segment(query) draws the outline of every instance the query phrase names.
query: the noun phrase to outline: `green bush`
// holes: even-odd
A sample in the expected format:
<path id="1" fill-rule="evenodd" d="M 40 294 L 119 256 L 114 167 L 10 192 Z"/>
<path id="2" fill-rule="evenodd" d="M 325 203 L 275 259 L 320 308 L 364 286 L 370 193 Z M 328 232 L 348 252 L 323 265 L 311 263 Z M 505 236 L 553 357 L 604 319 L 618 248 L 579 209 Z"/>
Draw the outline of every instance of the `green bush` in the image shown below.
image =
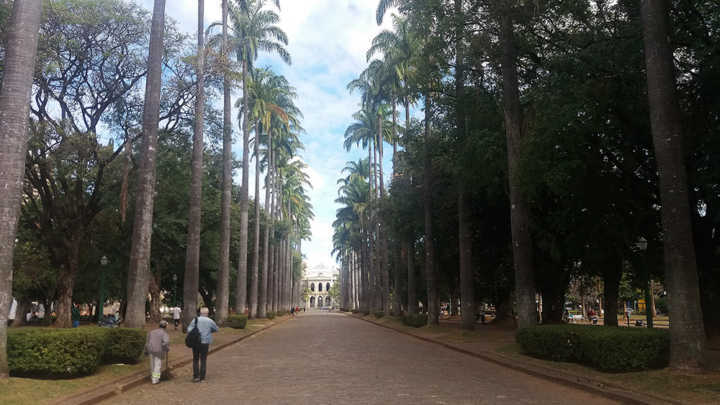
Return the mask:
<path id="1" fill-rule="evenodd" d="M 134 364 L 138 362 L 144 349 L 146 338 L 145 333 L 142 329 L 120 328 L 109 328 L 104 329 L 107 334 L 107 344 L 103 359 L 103 362 L 108 364 L 121 363 Z"/>
<path id="2" fill-rule="evenodd" d="M 246 326 L 248 320 L 248 316 L 247 315 L 243 315 L 235 314 L 236 315 L 232 315 L 228 316 L 226 323 L 226 326 L 228 326 L 235 329 L 244 329 Z"/>
<path id="3" fill-rule="evenodd" d="M 274 319 L 276 316 L 275 312 L 271 311 L 268 311 L 266 315 L 268 319 Z"/>
<path id="4" fill-rule="evenodd" d="M 408 314 L 403 317 L 403 324 L 414 327 L 421 327 L 426 325 L 428 317 L 427 314 Z"/>
<path id="5" fill-rule="evenodd" d="M 580 325 L 543 325 L 519 330 L 516 337 L 523 351 L 532 356 L 555 361 L 577 362 L 606 372 L 623 372 L 666 367 L 669 360 L 670 339 L 668 330 L 639 328 L 616 328 Z"/>
<path id="6" fill-rule="evenodd" d="M 374 314 L 376 318 L 380 318 L 384 317 L 385 313 L 382 311 L 378 311 L 374 313 Z"/>
<path id="7" fill-rule="evenodd" d="M 351 312 L 354 314 L 356 314 L 360 312 L 358 309 L 353 309 Z"/>
<path id="8" fill-rule="evenodd" d="M 7 353 L 10 372 L 13 376 L 68 378 L 92 374 L 101 363 L 107 345 L 108 337 L 107 330 L 98 328 L 59 329 L 33 328 L 11 331 L 8 335 Z"/>

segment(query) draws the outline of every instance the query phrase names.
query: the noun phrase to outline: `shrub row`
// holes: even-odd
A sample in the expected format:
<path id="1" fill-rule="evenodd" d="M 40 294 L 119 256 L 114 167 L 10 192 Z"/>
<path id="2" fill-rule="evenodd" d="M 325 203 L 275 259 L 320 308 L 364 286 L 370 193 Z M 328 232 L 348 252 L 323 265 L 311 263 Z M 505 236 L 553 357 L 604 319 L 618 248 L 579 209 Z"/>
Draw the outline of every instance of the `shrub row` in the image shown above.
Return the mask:
<path id="1" fill-rule="evenodd" d="M 248 316 L 243 314 L 236 314 L 228 316 L 225 325 L 235 329 L 244 329 L 246 326 L 248 320 Z"/>
<path id="2" fill-rule="evenodd" d="M 271 311 L 268 311 L 266 315 L 267 319 L 274 319 L 276 316 L 275 312 Z"/>
<path id="3" fill-rule="evenodd" d="M 380 318 L 384 317 L 385 313 L 382 311 L 378 311 L 374 313 L 374 314 L 376 318 Z"/>
<path id="4" fill-rule="evenodd" d="M 427 314 L 408 314 L 403 317 L 403 324 L 414 327 L 421 327 L 426 325 L 428 317 Z"/>
<path id="5" fill-rule="evenodd" d="M 89 328 L 67 329 L 30 328 L 9 331 L 7 352 L 10 371 L 11 375 L 16 376 L 56 378 L 70 378 L 94 373 L 100 364 L 123 363 L 136 363 L 143 351 L 145 343 L 145 332 L 139 329 L 119 328 Z"/>
<path id="6" fill-rule="evenodd" d="M 615 328 L 584 325 L 546 325 L 520 329 L 517 334 L 516 339 L 525 353 L 537 357 L 554 361 L 577 362 L 607 372 L 624 372 L 666 367 L 669 361 L 670 338 L 667 330 L 639 328 Z"/>

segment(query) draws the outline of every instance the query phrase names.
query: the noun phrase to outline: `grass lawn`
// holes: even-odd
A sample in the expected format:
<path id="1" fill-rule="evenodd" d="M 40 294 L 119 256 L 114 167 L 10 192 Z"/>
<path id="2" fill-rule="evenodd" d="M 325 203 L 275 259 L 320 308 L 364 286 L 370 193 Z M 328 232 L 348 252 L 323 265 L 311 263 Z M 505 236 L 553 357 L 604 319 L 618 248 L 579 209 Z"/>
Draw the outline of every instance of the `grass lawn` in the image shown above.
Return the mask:
<path id="1" fill-rule="evenodd" d="M 467 331 L 460 329 L 458 324 L 443 322 L 438 326 L 415 328 L 404 325 L 400 319 L 389 316 L 377 319 L 373 314 L 364 317 L 364 319 L 381 324 L 419 336 L 431 339 L 472 351 L 483 352 L 496 352 L 517 361 L 557 369 L 576 375 L 595 379 L 629 390 L 677 400 L 690 403 L 720 403 L 720 373 L 714 372 L 691 374 L 665 369 L 626 373 L 604 373 L 575 363 L 555 362 L 539 359 L 522 354 L 519 346 L 515 342 L 515 331 L 511 328 L 477 324 L 474 331 Z"/>
<path id="2" fill-rule="evenodd" d="M 109 365 L 101 366 L 96 373 L 90 376 L 63 380 L 50 380 L 12 377 L 4 381 L 0 380 L 0 396 L 3 405 L 28 404 L 45 404 L 62 397 L 77 392 L 83 392 L 93 387 L 101 385 L 135 372 L 149 367 L 146 361 L 142 361 L 133 365 Z"/>
<path id="3" fill-rule="evenodd" d="M 633 391 L 646 393 L 690 403 L 720 403 L 720 373 L 710 372 L 691 374 L 665 369 L 623 373 L 605 373 L 574 363 L 556 362 L 539 359 L 522 354 L 519 345 L 511 343 L 496 350 L 509 357 L 522 361 L 562 370 L 573 374 L 592 378 Z"/>

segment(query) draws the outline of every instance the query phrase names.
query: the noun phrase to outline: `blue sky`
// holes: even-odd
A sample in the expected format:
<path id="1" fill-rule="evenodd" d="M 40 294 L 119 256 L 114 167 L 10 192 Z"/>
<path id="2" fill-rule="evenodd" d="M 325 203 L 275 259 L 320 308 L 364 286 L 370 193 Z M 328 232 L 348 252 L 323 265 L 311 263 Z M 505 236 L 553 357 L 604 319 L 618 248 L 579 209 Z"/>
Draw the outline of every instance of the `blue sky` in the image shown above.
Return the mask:
<path id="1" fill-rule="evenodd" d="M 344 130 L 352 121 L 352 114 L 359 109 L 359 94 L 348 94 L 346 84 L 357 76 L 366 66 L 365 54 L 374 35 L 389 27 L 389 17 L 381 28 L 375 24 L 376 0 L 281 0 L 280 26 L 288 35 L 290 43 L 288 48 L 293 60 L 292 66 L 286 66 L 275 57 L 261 56 L 257 66 L 271 66 L 277 72 L 285 75 L 296 88 L 299 96 L 296 100 L 304 115 L 303 125 L 307 133 L 301 138 L 306 147 L 301 157 L 309 166 L 308 172 L 314 187 L 309 193 L 317 215 L 312 224 L 312 240 L 303 242 L 302 248 L 307 260 L 309 275 L 328 271 L 335 266 L 331 253 L 332 224 L 337 206 L 334 201 L 337 195 L 336 181 L 347 161 L 366 156 L 366 152 L 358 151 L 346 152 L 342 146 Z M 197 28 L 197 2 L 193 0 L 168 0 L 166 14 L 177 22 L 181 31 L 194 33 Z M 205 0 L 205 23 L 209 24 L 221 20 L 220 0 Z M 390 153 L 386 153 L 386 173 L 391 171 Z M 141 0 L 147 10 L 152 10 L 152 0 Z M 241 153 L 235 129 L 236 140 L 234 150 L 236 156 Z M 236 185 L 240 178 L 240 172 L 235 172 Z M 254 186 L 251 173 L 251 191 Z M 234 111 L 233 120 L 238 115 Z"/>

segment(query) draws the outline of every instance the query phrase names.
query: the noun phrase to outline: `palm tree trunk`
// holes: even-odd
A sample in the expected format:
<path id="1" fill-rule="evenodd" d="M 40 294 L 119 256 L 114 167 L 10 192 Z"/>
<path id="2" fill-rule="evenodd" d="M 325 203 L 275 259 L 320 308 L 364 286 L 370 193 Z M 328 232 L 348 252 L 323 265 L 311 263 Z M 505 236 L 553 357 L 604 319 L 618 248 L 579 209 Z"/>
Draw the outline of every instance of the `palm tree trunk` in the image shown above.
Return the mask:
<path id="1" fill-rule="evenodd" d="M 242 115 L 243 149 L 243 166 L 241 195 L 240 234 L 240 242 L 238 260 L 238 272 L 236 286 L 236 312 L 241 314 L 246 312 L 247 306 L 247 265 L 248 243 L 248 220 L 249 198 L 249 104 L 247 73 L 247 62 L 243 59 L 242 66 L 243 98 Z"/>
<path id="2" fill-rule="evenodd" d="M 653 0 L 641 0 L 650 112 L 653 141 L 659 174 L 664 242 L 665 270 L 671 304 L 669 308 L 671 341 L 671 367 L 681 369 L 698 369 L 701 365 L 706 341 L 699 290 L 696 259 L 690 215 L 690 209 L 687 188 L 687 177 L 682 146 L 683 131 L 679 106 L 675 91 L 676 85 L 673 64 L 673 53 L 668 42 L 671 30 L 669 26 L 668 1 Z"/>
<path id="3" fill-rule="evenodd" d="M 458 213 L 459 231 L 460 281 L 461 285 L 460 289 L 462 313 L 462 323 L 463 329 L 474 330 L 475 318 L 474 276 L 472 266 L 472 239 L 469 220 L 468 216 L 469 200 L 465 191 L 465 186 L 461 180 L 460 188 L 458 194 Z"/>
<path id="4" fill-rule="evenodd" d="M 223 173 L 221 208 L 220 251 L 216 311 L 217 320 L 221 323 L 227 318 L 229 307 L 229 278 L 230 256 L 230 220 L 232 181 L 232 152 L 231 87 L 230 79 L 227 70 L 230 67 L 226 64 L 229 59 L 228 44 L 228 0 L 222 0 L 222 21 L 223 25 L 222 32 L 222 56 L 224 65 L 223 80 Z"/>
<path id="5" fill-rule="evenodd" d="M 137 191 L 127 287 L 127 305 L 125 319 L 125 327 L 142 327 L 145 323 L 145 305 L 150 273 L 149 269 L 156 176 L 155 170 L 156 164 L 156 155 L 162 73 L 162 64 L 165 15 L 165 0 L 155 0 L 150 38 L 148 66 L 143 117 L 143 134 L 142 157 L 138 174 Z"/>
<path id="6" fill-rule="evenodd" d="M 513 22 L 509 0 L 505 0 L 501 18 L 502 71 L 503 83 L 503 94 L 508 160 L 508 175 L 511 209 L 511 225 L 513 258 L 515 273 L 515 294 L 517 305 L 518 327 L 522 328 L 537 324 L 537 311 L 535 299 L 536 294 L 534 276 L 534 267 L 532 255 L 532 243 L 529 232 L 529 211 L 516 180 L 516 175 L 519 163 L 519 150 L 522 137 L 522 117 L 520 103 L 516 59 L 516 51 L 514 43 Z"/>
<path id="7" fill-rule="evenodd" d="M 268 307 L 271 307 L 271 293 L 268 287 L 272 285 L 269 281 L 269 268 L 268 264 L 269 252 L 269 239 L 270 229 L 272 225 L 272 219 L 270 207 L 270 191 L 272 151 L 272 131 L 268 130 L 268 139 L 267 160 L 267 164 L 265 182 L 265 202 L 264 206 L 266 213 L 267 222 L 263 234 L 263 262 L 261 278 L 262 278 L 262 284 L 260 292 L 260 306 L 258 316 L 262 318 L 267 316 Z"/>
<path id="8" fill-rule="evenodd" d="M 187 248 L 184 277 L 183 300 L 184 305 L 183 312 L 184 325 L 189 325 L 197 312 L 197 299 L 199 288 L 199 268 L 202 221 L 202 190 L 203 168 L 203 156 L 204 142 L 203 137 L 204 113 L 204 0 L 198 0 L 198 28 L 197 93 L 195 107 L 195 121 L 192 158 L 192 165 L 187 242 Z"/>
<path id="9" fill-rule="evenodd" d="M 259 292 L 259 267 L 260 245 L 260 227 L 261 223 L 260 212 L 260 196 L 259 184 L 260 178 L 259 151 L 259 141 L 261 130 L 259 121 L 256 126 L 256 130 L 254 146 L 255 162 L 255 217 L 253 258 L 251 272 L 251 290 L 250 295 L 251 309 L 250 313 L 252 317 L 258 317 L 258 306 L 264 304 L 258 300 L 264 301 L 264 293 Z"/>
<path id="10" fill-rule="evenodd" d="M 468 210 L 470 206 L 466 190 L 465 180 L 462 176 L 458 176 L 458 225 L 460 289 L 462 310 L 462 329 L 473 330 L 475 321 L 474 300 L 474 281 L 472 263 L 472 240 L 470 228 Z M 466 141 L 467 135 L 466 131 L 465 90 L 464 30 L 464 18 L 462 0 L 454 0 L 455 11 L 456 49 L 455 84 L 456 88 L 456 122 L 457 138 L 460 143 L 459 151 L 465 150 L 463 145 Z M 452 303 L 451 308 L 457 307 Z"/>
<path id="11" fill-rule="evenodd" d="M 12 299 L 13 256 L 16 232 L 20 209 L 27 145 L 27 130 L 30 100 L 42 7 L 42 1 L 15 1 L 7 32 L 3 81 L 0 90 L 0 126 L 3 130 L 3 134 L 0 138 L 0 187 L 3 191 L 0 195 L 0 379 L 6 379 L 9 375 L 7 359 L 7 319 Z M 16 318 L 21 318 L 25 314 L 18 312 Z"/>
<path id="12" fill-rule="evenodd" d="M 405 245 L 407 265 L 407 279 L 408 301 L 407 310 L 408 314 L 417 314 L 418 310 L 418 301 L 416 292 L 415 269 L 414 259 L 415 257 L 415 249 L 414 244 L 409 237 L 405 241 Z"/>
<path id="13" fill-rule="evenodd" d="M 380 263 L 382 284 L 381 297 L 382 311 L 389 315 L 390 311 L 390 302 L 389 298 L 390 286 L 390 280 L 388 256 L 387 236 L 384 225 L 381 222 L 380 218 L 378 218 L 378 237 L 380 245 Z M 383 199 L 385 194 L 384 185 L 383 160 L 384 152 L 384 139 L 382 130 L 378 133 L 379 180 L 380 198 Z M 396 122 L 393 115 L 393 125 L 392 129 L 394 134 Z M 380 122 L 382 122 L 382 117 L 379 117 Z M 382 128 L 382 124 L 378 127 Z"/>
<path id="14" fill-rule="evenodd" d="M 427 288 L 427 300 L 428 324 L 435 325 L 439 325 L 439 307 L 438 290 L 436 272 L 434 262 L 434 246 L 432 230 L 432 200 L 431 181 L 432 171 L 429 148 L 430 136 L 431 103 L 429 95 L 425 95 L 425 132 L 424 155 L 424 181 L 423 190 L 425 235 L 424 239 L 425 249 L 425 268 Z"/>

